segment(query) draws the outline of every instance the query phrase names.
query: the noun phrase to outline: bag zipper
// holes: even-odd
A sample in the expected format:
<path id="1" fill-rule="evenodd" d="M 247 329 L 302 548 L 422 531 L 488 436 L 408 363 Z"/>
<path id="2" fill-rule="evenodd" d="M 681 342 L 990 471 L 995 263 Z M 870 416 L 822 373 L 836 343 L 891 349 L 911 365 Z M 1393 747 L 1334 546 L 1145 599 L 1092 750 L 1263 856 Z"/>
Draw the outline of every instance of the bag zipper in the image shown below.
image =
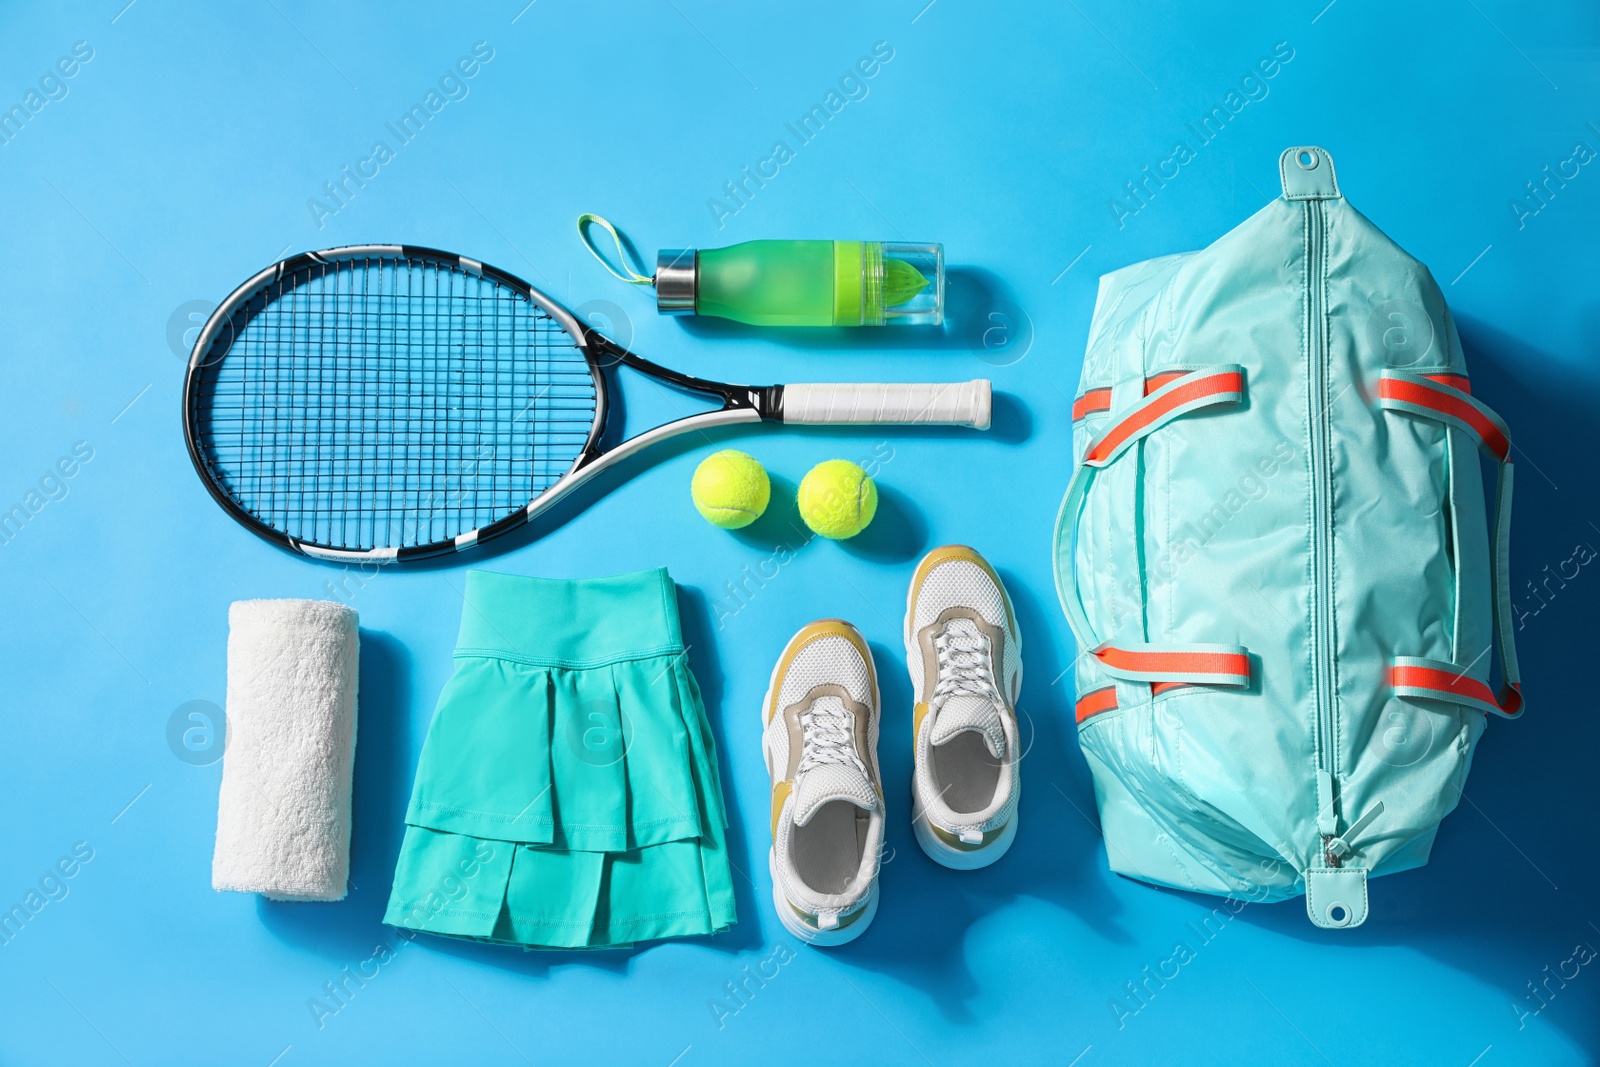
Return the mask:
<path id="1" fill-rule="evenodd" d="M 1325 215 L 1321 200 L 1304 200 L 1307 266 L 1307 357 L 1310 382 L 1310 449 L 1312 480 L 1312 558 L 1316 600 L 1312 612 L 1314 693 L 1316 708 L 1316 771 L 1318 810 L 1317 823 L 1322 855 L 1327 867 L 1340 867 L 1340 855 L 1331 848 L 1337 837 L 1334 669 L 1334 617 L 1332 569 L 1333 546 L 1329 400 L 1329 363 L 1326 340 L 1326 314 Z"/>

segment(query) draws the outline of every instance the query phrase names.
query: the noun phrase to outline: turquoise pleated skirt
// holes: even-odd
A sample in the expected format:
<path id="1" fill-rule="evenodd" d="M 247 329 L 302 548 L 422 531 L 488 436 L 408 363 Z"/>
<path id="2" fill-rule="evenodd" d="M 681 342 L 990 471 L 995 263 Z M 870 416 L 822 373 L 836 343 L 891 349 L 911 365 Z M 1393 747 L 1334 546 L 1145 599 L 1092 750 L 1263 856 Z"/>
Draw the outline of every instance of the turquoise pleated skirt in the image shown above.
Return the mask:
<path id="1" fill-rule="evenodd" d="M 736 921 L 725 839 L 726 820 L 712 736 L 681 638 L 674 583 L 663 569 L 598 579 L 561 581 L 469 571 L 453 676 L 443 690 L 419 761 L 386 923 L 459 938 L 544 948 L 619 948 L 641 940 L 717 933 Z"/>

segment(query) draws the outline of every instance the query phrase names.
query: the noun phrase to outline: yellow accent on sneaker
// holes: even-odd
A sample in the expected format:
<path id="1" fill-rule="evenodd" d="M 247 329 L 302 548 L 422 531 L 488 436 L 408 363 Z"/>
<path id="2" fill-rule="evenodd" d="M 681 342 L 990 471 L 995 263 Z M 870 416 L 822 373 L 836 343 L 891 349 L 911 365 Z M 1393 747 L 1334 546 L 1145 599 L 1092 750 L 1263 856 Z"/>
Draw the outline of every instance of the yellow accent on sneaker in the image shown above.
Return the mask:
<path id="1" fill-rule="evenodd" d="M 771 805 L 771 831 L 775 836 L 783 808 L 793 790 L 793 779 L 783 779 L 774 784 L 772 788 Z"/>

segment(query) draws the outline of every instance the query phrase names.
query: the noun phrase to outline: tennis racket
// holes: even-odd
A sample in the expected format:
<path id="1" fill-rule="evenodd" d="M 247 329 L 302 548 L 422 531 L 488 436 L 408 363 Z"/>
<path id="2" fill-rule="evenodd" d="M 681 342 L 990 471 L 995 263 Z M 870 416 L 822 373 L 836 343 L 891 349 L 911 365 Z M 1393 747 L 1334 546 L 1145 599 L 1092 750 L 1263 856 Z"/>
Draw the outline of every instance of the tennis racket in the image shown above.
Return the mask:
<path id="1" fill-rule="evenodd" d="M 305 555 L 335 561 L 408 560 L 463 550 L 523 525 L 602 470 L 669 437 L 736 423 L 990 425 L 990 383 L 737 385 L 690 376 L 645 360 L 585 325 L 558 302 L 504 271 L 452 253 L 411 246 L 369 245 L 298 254 L 265 269 L 237 288 L 208 319 L 192 350 L 184 391 L 184 428 L 191 460 L 213 498 L 238 522 L 274 543 Z M 671 386 L 721 402 L 719 408 L 669 421 L 604 448 L 610 374 L 622 366 Z"/>

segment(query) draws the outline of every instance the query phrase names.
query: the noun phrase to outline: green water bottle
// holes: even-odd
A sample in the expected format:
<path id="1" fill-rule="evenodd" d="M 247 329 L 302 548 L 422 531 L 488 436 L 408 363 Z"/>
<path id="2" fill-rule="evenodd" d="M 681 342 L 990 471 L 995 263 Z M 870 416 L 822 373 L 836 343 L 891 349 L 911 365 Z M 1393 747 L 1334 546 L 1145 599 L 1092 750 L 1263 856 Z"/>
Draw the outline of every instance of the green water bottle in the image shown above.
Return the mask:
<path id="1" fill-rule="evenodd" d="M 661 250 L 653 280 L 661 313 L 709 315 L 760 326 L 940 325 L 943 319 L 944 271 L 941 244 L 811 240 L 756 240 L 718 249 Z"/>

